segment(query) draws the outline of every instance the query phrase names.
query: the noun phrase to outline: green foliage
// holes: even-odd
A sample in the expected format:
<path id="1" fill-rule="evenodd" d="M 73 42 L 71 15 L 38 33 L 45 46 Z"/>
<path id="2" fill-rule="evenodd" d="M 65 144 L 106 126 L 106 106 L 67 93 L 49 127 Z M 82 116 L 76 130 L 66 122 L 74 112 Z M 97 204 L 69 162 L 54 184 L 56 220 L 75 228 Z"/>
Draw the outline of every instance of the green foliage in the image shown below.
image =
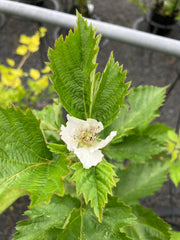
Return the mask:
<path id="1" fill-rule="evenodd" d="M 28 221 L 20 222 L 17 228 L 20 231 L 14 235 L 16 240 L 20 239 L 35 240 L 39 239 L 43 240 L 48 239 L 69 239 L 73 240 L 80 239 L 84 239 L 90 240 L 94 239 L 99 240 L 105 237 L 108 240 L 112 239 L 116 240 L 117 239 L 130 240 L 125 233 L 121 233 L 120 229 L 128 225 L 135 223 L 136 217 L 131 213 L 131 209 L 127 206 L 120 202 L 115 198 L 110 199 L 104 210 L 104 215 L 103 222 L 100 224 L 89 207 L 83 208 L 79 207 L 80 203 L 76 199 L 69 196 L 65 196 L 64 198 L 60 198 L 55 195 L 52 199 L 51 203 L 47 206 L 43 204 L 31 210 L 26 212 L 30 218 Z M 32 228 L 35 231 L 31 231 Z M 28 237 L 27 232 L 29 232 Z"/>
<path id="2" fill-rule="evenodd" d="M 175 133 L 171 131 L 169 131 L 168 134 L 169 134 L 169 138 L 167 142 L 167 148 L 168 152 L 171 156 L 171 161 L 167 163 L 170 167 L 170 177 L 173 182 L 177 187 L 180 181 L 180 133 L 179 131 L 179 136 Z"/>
<path id="3" fill-rule="evenodd" d="M 86 203 L 86 205 L 90 199 L 91 203 L 91 204 L 94 209 L 94 211 L 100 222 L 101 220 L 102 222 L 102 210 L 105 205 L 107 201 L 107 194 L 111 194 L 112 196 L 111 188 L 116 185 L 117 180 L 115 177 L 116 175 L 112 168 L 114 166 L 105 161 L 100 162 L 96 167 L 92 167 L 89 169 L 85 169 L 83 168 L 81 163 L 77 163 L 70 167 L 75 171 L 75 172 L 72 179 L 76 181 L 76 187 L 77 193 L 79 196 L 82 192 Z"/>
<path id="4" fill-rule="evenodd" d="M 14 239 L 29 240 L 41 240 L 46 239 L 45 236 L 47 231 L 52 228 L 63 228 L 66 226 L 70 216 L 74 208 L 78 208 L 80 206 L 80 202 L 76 199 L 69 196 L 65 196 L 62 198 L 58 197 L 57 195 L 53 195 L 53 196 L 49 205 L 44 204 L 46 203 L 41 203 L 39 206 L 25 212 L 29 217 L 29 221 L 20 222 L 17 227 L 18 233 L 16 233 Z"/>
<path id="5" fill-rule="evenodd" d="M 119 67 L 117 63 L 115 65 L 112 54 L 100 81 L 99 83 L 99 73 L 95 74 L 97 64 L 96 61 L 98 50 L 98 44 L 101 36 L 94 37 L 96 32 L 91 25 L 87 27 L 87 24 L 79 14 L 78 21 L 78 30 L 76 27 L 74 33 L 70 30 L 69 34 L 64 42 L 62 35 L 56 42 L 54 50 L 50 49 L 49 52 L 49 58 L 51 62 L 49 65 L 53 72 L 51 80 L 54 85 L 55 89 L 59 95 L 61 102 L 67 111 L 73 116 L 81 119 L 94 118 L 102 122 L 104 126 L 110 125 L 115 118 L 122 106 L 123 99 L 127 93 L 128 84 L 124 84 L 125 77 L 125 73 L 122 72 L 122 67 Z M 109 99 L 110 95 L 113 100 Z"/>
<path id="6" fill-rule="evenodd" d="M 180 239 L 180 232 L 172 231 L 171 234 L 171 240 L 176 240 Z"/>
<path id="7" fill-rule="evenodd" d="M 158 14 L 166 17 L 171 17 L 175 19 L 179 19 L 180 17 L 180 1 L 178 0 L 152 0 L 148 1 L 142 0 L 130 0 L 128 1 L 139 7 L 143 13 L 145 13 L 149 11 L 149 9 L 155 9 Z"/>
<path id="8" fill-rule="evenodd" d="M 61 124 L 64 124 L 64 121 L 62 115 L 62 105 L 56 101 L 52 105 L 48 105 L 41 110 L 33 110 L 33 112 L 37 118 L 41 120 L 41 124 L 40 125 L 43 132 L 48 142 L 57 143 L 61 143 L 59 135 L 59 132 Z"/>
<path id="9" fill-rule="evenodd" d="M 26 107 L 26 104 L 32 105 L 36 102 L 39 95 L 43 93 L 44 90 L 48 88 L 49 83 L 48 79 L 48 75 L 50 71 L 49 67 L 46 67 L 40 71 L 36 69 L 30 68 L 29 73 L 23 71 L 23 66 L 26 61 L 34 52 L 38 51 L 40 42 L 40 38 L 45 37 L 46 29 L 42 26 L 31 38 L 25 35 L 21 35 L 19 41 L 21 45 L 18 46 L 16 50 L 16 54 L 21 55 L 22 59 L 16 67 L 15 61 L 12 59 L 7 59 L 8 66 L 0 64 L 0 106 L 8 106 L 9 103 L 15 103 L 23 107 Z M 22 83 L 22 79 L 26 79 L 28 88 L 25 88 Z"/>
<path id="10" fill-rule="evenodd" d="M 122 106 L 123 100 L 124 98 L 127 93 L 127 89 L 129 86 L 129 84 L 124 84 L 124 81 L 126 77 L 126 72 L 122 72 L 122 65 L 120 68 L 117 62 L 115 64 L 114 61 L 113 54 L 111 54 L 111 55 L 105 69 L 103 73 L 100 81 L 98 85 L 98 89 L 96 92 L 92 108 L 92 112 L 91 117 L 95 119 L 97 119 L 102 122 L 105 127 L 111 124 L 114 119 L 115 119 L 123 105 Z"/>
<path id="11" fill-rule="evenodd" d="M 166 180 L 166 178 L 168 170 L 168 166 L 159 161 L 152 161 L 142 164 L 143 163 L 130 164 L 126 169 L 122 170 L 118 169 L 117 174 L 117 175 L 120 179 L 121 180 L 117 183 L 117 187 L 113 190 L 114 195 L 120 196 L 119 197 L 119 199 L 131 205 L 133 204 L 137 204 L 139 199 L 146 196 L 153 195 L 155 190 L 159 189 Z"/>
<path id="12" fill-rule="evenodd" d="M 143 197 L 154 194 L 157 189 L 161 187 L 169 170 L 175 184 L 180 180 L 175 174 L 174 166 L 179 164 L 179 138 L 174 131 L 163 124 L 150 124 L 159 115 L 158 110 L 165 98 L 165 89 L 151 86 L 132 88 L 125 100 L 129 84 L 124 83 L 126 72 L 122 72 L 122 68 L 114 61 L 112 53 L 103 74 L 96 72 L 99 36 L 95 37 L 96 31 L 78 14 L 78 25 L 74 32 L 71 31 L 64 41 L 61 36 L 56 42 L 54 50 L 49 50 L 50 66 L 53 73 L 51 79 L 58 94 L 61 103 L 56 99 L 53 105 L 47 105 L 42 111 L 34 110 L 22 111 L 18 108 L 10 107 L 0 109 L 0 208 L 1 212 L 19 197 L 28 194 L 31 199 L 30 209 L 26 213 L 30 218 L 18 224 L 14 240 L 40 240 L 71 239 L 92 240 L 96 239 L 133 240 L 165 240 L 170 239 L 170 233 L 173 237 L 178 234 L 171 232 L 168 225 L 150 210 L 145 209 L 139 205 L 138 200 Z M 19 39 L 22 45 L 18 52 L 25 55 L 36 50 L 37 46 L 33 45 L 36 41 L 24 36 Z M 35 69 L 31 69 L 29 75 L 31 79 L 31 86 L 40 79 L 40 73 Z M 84 161 L 98 160 L 95 166 L 88 163 L 89 169 L 83 168 L 78 150 L 83 156 Z M 61 138 L 68 124 L 73 124 L 65 134 L 69 141 L 67 145 L 65 138 Z M 65 112 L 62 108 L 63 106 L 71 117 L 71 121 L 66 122 Z M 9 58 L 8 63 L 13 69 L 15 62 Z M 109 133 L 114 130 L 118 133 L 110 143 L 109 139 L 116 133 Z M 131 160 L 129 165 L 123 165 L 124 158 Z M 105 128 L 100 136 L 102 127 L 100 120 Z M 102 141 L 101 137 L 108 137 Z M 104 158 L 101 149 L 106 146 L 103 150 Z M 98 122 L 96 126 L 95 118 Z"/>
<path id="13" fill-rule="evenodd" d="M 126 99 L 124 103 L 126 108 L 122 108 L 118 117 L 109 128 L 108 131 L 111 131 L 111 129 L 115 129 L 119 132 L 118 133 L 116 137 L 116 142 L 121 141 L 121 139 L 119 140 L 117 139 L 122 137 L 122 132 L 129 135 L 129 131 L 136 129 L 140 131 L 144 130 L 155 118 L 159 116 L 158 109 L 162 104 L 164 100 L 165 97 L 166 87 L 162 88 L 153 86 L 140 86 L 137 88 L 132 88 L 129 93 L 128 96 L 127 101 Z"/>
<path id="14" fill-rule="evenodd" d="M 69 171 L 67 168 L 68 162 L 64 156 L 61 156 L 58 161 L 53 161 L 51 152 L 47 148 L 43 135 L 39 127 L 40 123 L 33 115 L 30 110 L 24 113 L 19 109 L 11 108 L 5 109 L 0 109 L 0 162 L 1 166 L 0 179 L 0 206 L 8 207 L 6 200 L 12 193 L 12 189 L 17 189 L 17 198 L 25 189 L 31 196 L 31 206 L 38 203 L 43 200 L 49 202 L 52 193 L 56 192 L 63 196 L 64 193 L 62 176 L 68 175 Z M 4 209 L 0 208 L 2 212 Z"/>
<path id="15" fill-rule="evenodd" d="M 129 238 L 130 237 L 134 240 L 139 240 L 143 239 L 150 240 L 169 240 L 170 238 L 170 232 L 169 234 L 170 229 L 169 225 L 166 223 L 155 214 L 154 214 L 152 210 L 148 210 L 139 205 L 135 206 L 134 206 L 132 210 L 133 214 L 137 217 L 137 224 L 133 226 L 125 226 L 124 230 Z"/>
<path id="16" fill-rule="evenodd" d="M 115 159 L 119 161 L 123 161 L 124 159 L 128 159 L 135 162 L 144 162 L 148 159 L 149 159 L 153 156 L 158 154 L 165 150 L 165 146 L 164 146 L 157 141 L 147 136 L 140 135 L 136 135 L 130 136 L 123 138 L 123 141 L 119 143 L 115 144 L 110 144 L 105 150 L 104 148 L 104 153 L 111 159 Z"/>

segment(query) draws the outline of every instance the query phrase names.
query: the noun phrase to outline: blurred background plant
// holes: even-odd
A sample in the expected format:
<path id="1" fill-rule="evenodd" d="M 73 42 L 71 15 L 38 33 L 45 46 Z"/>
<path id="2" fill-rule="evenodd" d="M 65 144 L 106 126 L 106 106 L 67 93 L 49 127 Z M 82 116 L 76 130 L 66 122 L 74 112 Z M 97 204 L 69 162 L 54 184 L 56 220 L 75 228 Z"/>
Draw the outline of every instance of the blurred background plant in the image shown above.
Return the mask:
<path id="1" fill-rule="evenodd" d="M 50 67 L 46 66 L 41 70 L 30 68 L 28 72 L 25 72 L 23 69 L 24 64 L 31 55 L 39 50 L 40 43 L 40 39 L 44 37 L 46 33 L 46 28 L 40 27 L 33 36 L 21 35 L 19 41 L 20 45 L 16 48 L 16 54 L 22 56 L 22 58 L 19 64 L 15 64 L 15 60 L 8 58 L 6 59 L 7 65 L 2 64 L 0 63 L 0 106 L 6 106 L 11 103 L 20 105 L 22 107 L 30 106 L 34 106 L 36 102 L 39 97 L 44 97 L 48 94 L 50 94 L 51 90 L 49 87 L 49 83 L 48 76 L 50 72 Z"/>
<path id="2" fill-rule="evenodd" d="M 167 143 L 167 148 L 168 152 L 171 156 L 171 160 L 167 163 L 170 165 L 170 177 L 173 182 L 175 185 L 177 187 L 180 181 L 180 132 L 179 130 L 179 135 L 172 131 L 169 131 L 168 133 L 169 139 Z"/>
<path id="3" fill-rule="evenodd" d="M 134 4 L 140 8 L 143 13 L 146 13 L 149 9 L 156 10 L 160 15 L 172 17 L 178 19 L 180 19 L 180 0 L 130 0 L 128 1 Z"/>

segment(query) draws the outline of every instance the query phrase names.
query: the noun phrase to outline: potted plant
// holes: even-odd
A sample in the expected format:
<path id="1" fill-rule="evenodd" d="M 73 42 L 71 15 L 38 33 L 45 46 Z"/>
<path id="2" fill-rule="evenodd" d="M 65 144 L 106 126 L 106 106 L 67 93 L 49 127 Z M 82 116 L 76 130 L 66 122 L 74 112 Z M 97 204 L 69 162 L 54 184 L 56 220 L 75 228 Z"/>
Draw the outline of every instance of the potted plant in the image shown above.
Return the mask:
<path id="1" fill-rule="evenodd" d="M 94 6 L 90 1 L 84 0 L 74 0 L 74 2 L 71 8 L 70 13 L 75 14 L 76 14 L 76 9 L 85 17 L 92 17 L 94 10 Z"/>
<path id="2" fill-rule="evenodd" d="M 24 3 L 37 6 L 51 9 L 59 10 L 59 4 L 57 0 L 20 0 L 18 1 Z"/>
<path id="3" fill-rule="evenodd" d="M 177 22 L 177 21 L 180 17 L 180 0 L 150 0 L 149 2 L 145 1 L 137 0 L 131 0 L 129 1 L 136 5 L 141 9 L 143 13 L 146 13 L 145 18 L 146 20 L 149 24 L 149 28 L 150 32 L 161 35 L 167 35 Z"/>

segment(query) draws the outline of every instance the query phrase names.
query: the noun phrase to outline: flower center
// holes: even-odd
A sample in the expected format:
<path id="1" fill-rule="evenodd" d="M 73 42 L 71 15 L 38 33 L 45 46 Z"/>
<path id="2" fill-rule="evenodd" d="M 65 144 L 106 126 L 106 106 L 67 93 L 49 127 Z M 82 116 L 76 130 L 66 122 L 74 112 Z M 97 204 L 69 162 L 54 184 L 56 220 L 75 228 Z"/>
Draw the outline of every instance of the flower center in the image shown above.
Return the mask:
<path id="1" fill-rule="evenodd" d="M 96 129 L 84 129 L 86 130 L 81 130 L 79 135 L 75 137 L 77 142 L 78 142 L 78 146 L 79 148 L 83 147 L 87 146 L 85 147 L 89 147 L 94 146 L 92 145 L 96 142 L 98 142 L 98 137 Z"/>

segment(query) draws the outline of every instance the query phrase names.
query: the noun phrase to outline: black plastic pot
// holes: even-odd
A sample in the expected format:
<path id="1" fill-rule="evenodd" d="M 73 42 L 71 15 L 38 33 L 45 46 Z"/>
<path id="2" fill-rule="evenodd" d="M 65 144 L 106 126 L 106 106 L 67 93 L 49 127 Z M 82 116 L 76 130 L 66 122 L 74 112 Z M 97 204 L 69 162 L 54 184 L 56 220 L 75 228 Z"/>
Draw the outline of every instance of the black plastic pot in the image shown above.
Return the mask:
<path id="1" fill-rule="evenodd" d="M 19 0 L 19 2 L 20 2 L 32 5 L 46 8 L 51 9 L 59 10 L 59 5 L 58 1 L 54 0 Z"/>
<path id="2" fill-rule="evenodd" d="M 80 6 L 78 4 L 74 4 L 71 8 L 69 12 L 71 14 L 76 15 L 76 11 L 77 9 L 79 13 L 80 12 L 83 16 L 83 17 L 92 18 L 93 14 L 93 10 L 92 12 L 87 4 L 86 3 L 83 7 L 83 9 L 80 9 Z"/>
<path id="3" fill-rule="evenodd" d="M 146 15 L 146 19 L 149 24 L 149 30 L 151 33 L 155 33 L 155 34 L 164 36 L 169 34 L 176 24 L 175 16 L 168 16 L 162 15 L 157 12 L 157 9 L 153 9 L 148 13 Z"/>

